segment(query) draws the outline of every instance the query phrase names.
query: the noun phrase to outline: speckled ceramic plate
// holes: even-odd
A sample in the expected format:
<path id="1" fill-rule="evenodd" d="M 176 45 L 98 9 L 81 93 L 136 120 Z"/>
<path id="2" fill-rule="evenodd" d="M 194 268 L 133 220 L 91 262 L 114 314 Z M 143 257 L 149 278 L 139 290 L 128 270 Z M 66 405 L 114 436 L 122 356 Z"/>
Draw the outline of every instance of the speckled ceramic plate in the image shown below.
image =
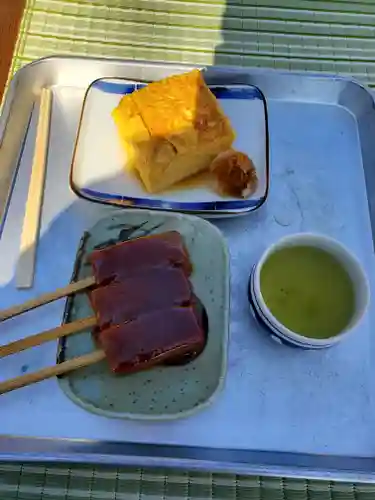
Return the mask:
<path id="1" fill-rule="evenodd" d="M 133 209 L 119 212 L 100 221 L 83 236 L 76 260 L 73 280 L 78 280 L 91 275 L 91 267 L 86 258 L 94 249 L 143 235 L 177 229 L 183 237 L 194 267 L 191 279 L 195 293 L 205 307 L 208 318 L 208 340 L 203 353 L 193 361 L 183 366 L 162 366 L 132 375 L 120 376 L 111 373 L 106 361 L 76 371 L 60 378 L 61 387 L 68 397 L 88 411 L 114 418 L 161 419 L 184 417 L 209 404 L 222 385 L 225 377 L 228 336 L 229 312 L 229 261 L 225 242 L 219 230 L 207 221 L 197 217 L 180 214 L 172 214 Z M 95 350 L 90 330 L 62 339 L 59 348 L 58 363 Z M 82 293 L 68 299 L 63 322 L 69 322 L 90 316 L 93 312 L 86 294 Z"/>

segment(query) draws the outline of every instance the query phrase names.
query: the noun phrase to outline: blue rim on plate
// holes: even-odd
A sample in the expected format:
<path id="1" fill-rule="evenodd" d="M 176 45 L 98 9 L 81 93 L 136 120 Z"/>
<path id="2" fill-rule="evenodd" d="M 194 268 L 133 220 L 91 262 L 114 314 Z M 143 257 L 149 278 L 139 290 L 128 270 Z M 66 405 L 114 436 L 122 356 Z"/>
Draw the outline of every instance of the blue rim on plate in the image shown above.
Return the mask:
<path id="1" fill-rule="evenodd" d="M 73 179 L 73 169 L 78 141 L 81 129 L 87 97 L 91 89 L 96 88 L 104 92 L 121 95 L 129 94 L 146 86 L 147 82 L 132 82 L 126 79 L 122 84 L 117 77 L 115 82 L 109 78 L 100 78 L 90 84 L 85 94 L 74 149 L 70 171 L 69 180 L 71 188 L 77 196 L 95 202 L 131 208 L 155 209 L 165 211 L 181 211 L 190 213 L 225 214 L 232 215 L 250 212 L 260 208 L 267 199 L 269 190 L 269 139 L 267 107 L 265 97 L 258 87 L 251 85 L 209 85 L 210 89 L 218 99 L 257 99 L 263 102 L 265 122 L 265 158 L 266 188 L 263 196 L 255 199 L 223 200 L 200 202 L 183 202 L 134 197 L 113 193 L 106 193 L 88 188 L 77 187 Z"/>

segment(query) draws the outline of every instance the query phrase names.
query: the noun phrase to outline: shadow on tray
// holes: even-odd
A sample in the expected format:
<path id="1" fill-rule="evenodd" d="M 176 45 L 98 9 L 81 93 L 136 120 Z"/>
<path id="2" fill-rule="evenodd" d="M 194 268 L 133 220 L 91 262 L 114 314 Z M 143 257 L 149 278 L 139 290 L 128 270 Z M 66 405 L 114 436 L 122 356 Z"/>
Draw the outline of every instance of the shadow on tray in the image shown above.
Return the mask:
<path id="1" fill-rule="evenodd" d="M 47 178 L 47 185 L 43 208 L 43 220 L 51 221 L 43 224 L 38 248 L 34 287 L 30 290 L 16 291 L 14 279 L 15 266 L 9 273 L 9 277 L 0 288 L 0 309 L 7 308 L 30 299 L 41 294 L 66 285 L 71 275 L 79 242 L 84 228 L 89 228 L 99 219 L 104 217 L 115 210 L 122 210 L 112 206 L 95 203 L 73 196 L 68 186 L 68 177 L 69 161 L 57 159 L 52 161 L 48 168 L 54 167 L 53 161 L 62 162 L 53 180 Z M 0 324 L 0 335 L 5 343 L 52 328 L 61 324 L 65 299 L 61 299 Z M 1 379 L 17 376 L 30 371 L 34 371 L 54 362 L 56 354 L 56 344 L 52 343 L 46 346 L 2 359 Z M 6 240 L 7 252 L 17 254 L 23 218 L 24 198 L 13 198 L 0 244 Z M 223 43 L 216 48 L 215 65 L 228 65 L 231 61 L 230 50 L 238 51 L 240 34 L 233 31 L 232 7 L 228 6 L 223 21 Z M 61 144 L 52 141 L 52 154 L 60 153 L 70 140 L 71 129 L 67 131 L 67 138 L 63 138 L 66 131 L 59 129 L 56 133 Z M 245 229 L 247 222 L 242 218 L 220 222 L 218 226 L 224 228 L 229 225 L 240 230 Z M 57 202 L 62 196 L 65 208 L 60 214 Z M 254 213 L 252 220 L 254 225 L 259 224 L 262 217 Z M 196 126 L 204 125 L 204 117 L 196 116 Z M 90 189 L 100 191 L 99 186 L 90 184 Z M 17 215 L 15 219 L 10 216 L 16 209 Z M 204 108 L 198 102 L 197 109 Z M 10 224 L 14 227 L 9 231 Z M 109 184 L 113 185 L 114 178 Z M 9 240 L 14 242 L 8 245 Z M 100 183 L 101 189 L 104 183 Z M 18 208 L 14 209 L 15 204 Z"/>
<path id="2" fill-rule="evenodd" d="M 72 196 L 71 191 L 67 190 L 67 202 L 63 211 L 53 218 L 53 201 L 59 200 L 57 192 L 61 187 L 56 183 L 54 188 L 46 193 L 44 208 L 44 220 L 52 219 L 50 223 L 42 225 L 37 252 L 34 283 L 32 289 L 22 290 L 16 290 L 15 271 L 18 259 L 14 259 L 14 263 L 7 273 L 10 278 L 0 288 L 0 309 L 4 309 L 23 302 L 68 284 L 72 273 L 78 246 L 84 230 L 91 227 L 100 219 L 119 209 L 113 207 L 91 202 Z M 65 299 L 61 299 L 0 323 L 0 336 L 4 344 L 23 338 L 60 325 L 62 321 Z M 56 343 L 52 342 L 5 358 L 1 360 L 1 379 L 3 380 L 37 370 L 54 363 L 56 358 Z M 12 217 L 17 210 L 13 210 L 11 205 L 5 224 L 0 244 L 8 252 L 11 248 L 17 255 L 22 224 L 22 216 L 18 224 Z M 12 401 L 18 392 L 22 400 L 22 390 L 12 393 Z M 14 241 L 9 241 L 12 235 L 16 236 Z M 14 199 L 15 204 L 19 201 Z"/>

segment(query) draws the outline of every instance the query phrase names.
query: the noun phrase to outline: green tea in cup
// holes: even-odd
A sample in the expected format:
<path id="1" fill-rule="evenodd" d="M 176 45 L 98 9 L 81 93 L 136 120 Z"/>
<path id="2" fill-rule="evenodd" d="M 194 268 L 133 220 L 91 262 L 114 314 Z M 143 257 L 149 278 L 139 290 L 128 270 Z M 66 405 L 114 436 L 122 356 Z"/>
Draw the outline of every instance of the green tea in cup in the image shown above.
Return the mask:
<path id="1" fill-rule="evenodd" d="M 260 287 L 263 298 L 267 306 L 275 318 L 289 329 L 306 337 L 327 338 L 337 335 L 348 325 L 355 311 L 355 292 L 353 283 L 344 266 L 331 254 L 319 248 L 308 246 L 290 246 L 277 250 L 269 256 L 262 267 L 260 275 Z"/>
<path id="2" fill-rule="evenodd" d="M 280 339 L 301 347 L 312 348 L 322 348 L 337 343 L 357 326 L 367 310 L 369 299 L 369 284 L 361 265 L 354 255 L 337 241 L 322 235 L 301 233 L 286 237 L 272 245 L 265 251 L 253 270 L 250 281 L 250 290 L 252 302 L 264 324 Z"/>

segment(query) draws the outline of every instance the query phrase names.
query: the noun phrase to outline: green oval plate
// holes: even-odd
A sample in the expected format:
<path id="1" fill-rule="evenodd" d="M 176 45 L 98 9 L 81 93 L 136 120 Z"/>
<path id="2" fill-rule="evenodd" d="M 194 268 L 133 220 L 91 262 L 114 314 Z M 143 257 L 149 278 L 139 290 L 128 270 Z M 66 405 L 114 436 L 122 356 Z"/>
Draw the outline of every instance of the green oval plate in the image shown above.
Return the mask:
<path id="1" fill-rule="evenodd" d="M 229 259 L 224 238 L 217 228 L 201 218 L 185 215 L 132 209 L 119 212 L 98 222 L 95 226 L 84 234 L 78 251 L 72 280 L 76 281 L 91 275 L 91 267 L 86 258 L 95 249 L 136 237 L 173 230 L 178 231 L 183 237 L 193 265 L 191 280 L 195 293 L 206 308 L 209 326 L 207 344 L 203 352 L 198 358 L 184 366 L 162 366 L 127 376 L 113 375 L 105 361 L 83 368 L 59 378 L 60 386 L 68 397 L 88 411 L 108 417 L 157 420 L 185 417 L 209 404 L 222 386 L 225 377 L 228 341 L 229 317 Z M 58 363 L 95 350 L 91 331 L 86 331 L 62 339 L 59 346 Z M 64 323 L 91 316 L 93 312 L 86 294 L 82 293 L 67 299 L 64 317 Z"/>

